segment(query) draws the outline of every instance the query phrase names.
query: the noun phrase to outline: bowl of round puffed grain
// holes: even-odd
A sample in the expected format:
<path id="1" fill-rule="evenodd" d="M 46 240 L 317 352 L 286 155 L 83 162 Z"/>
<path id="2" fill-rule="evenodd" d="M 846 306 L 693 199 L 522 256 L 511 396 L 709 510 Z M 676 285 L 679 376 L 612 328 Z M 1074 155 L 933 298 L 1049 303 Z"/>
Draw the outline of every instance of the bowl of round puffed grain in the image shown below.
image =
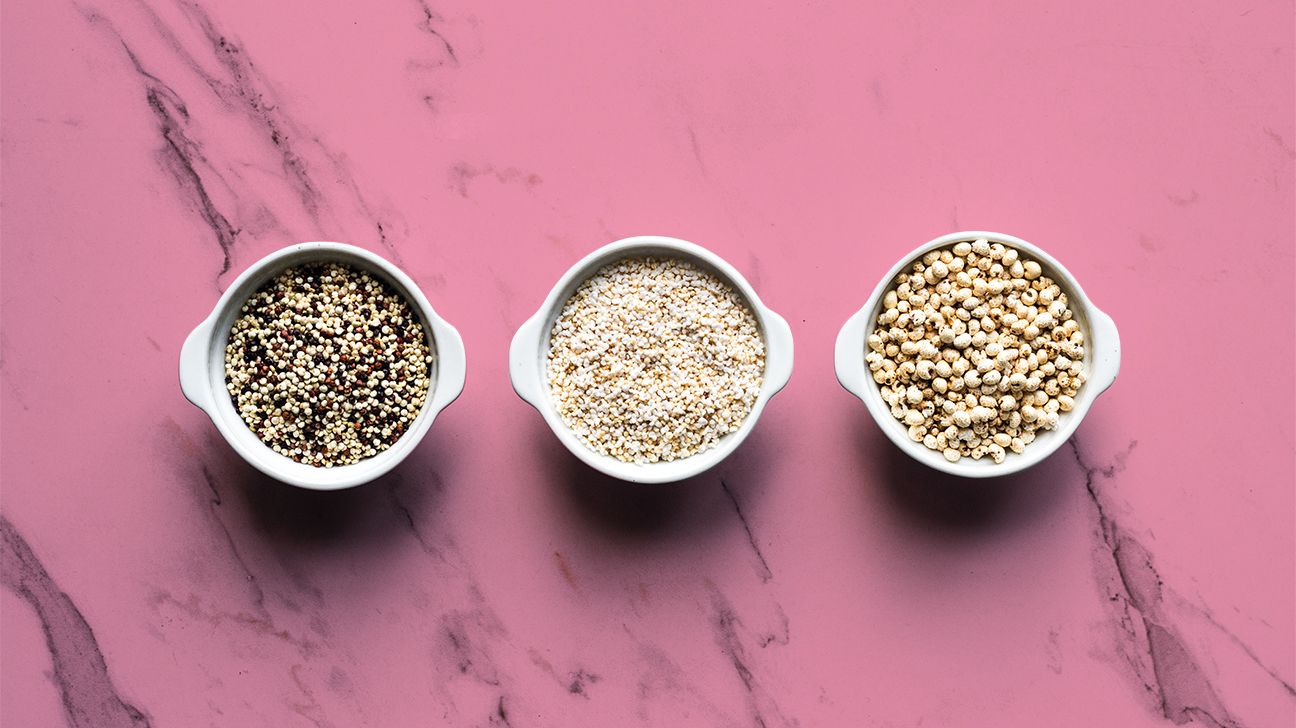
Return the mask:
<path id="1" fill-rule="evenodd" d="M 1039 463 L 1067 441 L 1097 398 L 1116 379 L 1120 361 L 1120 339 L 1114 322 L 1088 299 L 1077 280 L 1049 254 L 1020 238 L 993 232 L 969 231 L 940 236 L 907 254 L 887 273 L 864 306 L 845 323 L 837 338 L 835 355 L 836 375 L 844 388 L 861 399 L 886 436 L 911 457 L 935 469 L 965 477 L 993 477 L 1018 472 Z"/>
<path id="2" fill-rule="evenodd" d="M 787 321 L 763 305 L 753 288 L 732 265 L 699 245 L 668 237 L 640 236 L 617 241 L 588 254 L 561 277 L 538 312 L 519 328 L 510 346 L 510 377 L 518 395 L 537 409 L 563 445 L 585 463 L 610 476 L 631 482 L 660 483 L 682 480 L 705 471 L 732 453 L 751 431 L 768 400 L 786 385 L 793 367 L 793 339 Z"/>
<path id="3" fill-rule="evenodd" d="M 180 353 L 179 376 L 184 397 L 205 412 L 234 450 L 258 470 L 285 483 L 314 490 L 339 490 L 374 480 L 400 463 L 425 435 L 437 414 L 460 395 L 465 381 L 465 352 L 457 330 L 436 314 L 416 283 L 392 263 L 362 248 L 334 242 L 310 242 L 288 246 L 259 260 L 231 283 L 209 316 L 188 335 Z"/>

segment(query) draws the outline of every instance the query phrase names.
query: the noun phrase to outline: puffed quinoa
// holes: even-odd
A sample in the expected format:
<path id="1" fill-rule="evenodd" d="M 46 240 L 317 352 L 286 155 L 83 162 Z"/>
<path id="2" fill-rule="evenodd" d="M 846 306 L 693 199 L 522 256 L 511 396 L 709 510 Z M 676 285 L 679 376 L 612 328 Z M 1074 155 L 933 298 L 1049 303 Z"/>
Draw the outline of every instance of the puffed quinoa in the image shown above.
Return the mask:
<path id="1" fill-rule="evenodd" d="M 681 459 L 715 446 L 722 436 L 737 431 L 751 411 L 762 386 L 766 347 L 756 317 L 742 296 L 714 275 L 682 259 L 649 257 L 628 259 L 606 265 L 578 287 L 565 304 L 550 333 L 546 373 L 551 396 L 563 421 L 591 449 L 626 462 L 648 463 Z M 892 349 L 880 328 L 870 354 L 880 360 Z M 892 360 L 888 373 L 917 381 L 914 362 L 902 370 Z M 901 303 L 897 294 L 892 296 L 896 307 Z"/>
<path id="2" fill-rule="evenodd" d="M 258 289 L 245 303 L 231 329 L 225 352 L 226 387 L 243 421 L 271 449 L 298 462 L 319 467 L 345 466 L 376 455 L 393 445 L 415 420 L 427 399 L 433 355 L 422 322 L 407 300 L 388 284 L 363 270 L 332 261 L 291 267 Z"/>
<path id="3" fill-rule="evenodd" d="M 869 336 L 866 363 L 894 417 L 908 427 L 909 438 L 955 462 L 965 457 L 1003 462 L 1008 453 L 1021 454 L 1041 430 L 1056 428 L 1061 414 L 1070 412 L 1086 379 L 1084 335 L 1070 308 L 1068 294 L 1034 261 L 1013 248 L 983 239 L 964 241 L 924 255 L 896 277 L 884 296 L 874 332 Z"/>

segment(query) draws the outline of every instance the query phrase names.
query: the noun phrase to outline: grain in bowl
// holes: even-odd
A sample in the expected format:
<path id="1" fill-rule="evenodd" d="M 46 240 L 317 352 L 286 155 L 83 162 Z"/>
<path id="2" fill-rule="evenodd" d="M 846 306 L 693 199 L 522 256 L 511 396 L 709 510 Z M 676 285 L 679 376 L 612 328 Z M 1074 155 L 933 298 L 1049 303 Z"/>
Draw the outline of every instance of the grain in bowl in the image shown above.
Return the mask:
<path id="1" fill-rule="evenodd" d="M 241 419 L 267 447 L 299 463 L 328 468 L 353 464 L 387 450 L 409 429 L 427 401 L 433 356 L 423 323 L 409 302 L 386 282 L 364 270 L 338 261 L 294 265 L 260 287 L 243 305 L 232 326 L 225 349 L 225 386 Z"/>
<path id="2" fill-rule="evenodd" d="M 761 390 L 765 365 L 765 343 L 757 318 L 742 296 L 718 277 L 686 260 L 664 256 L 643 256 L 623 259 L 607 264 L 579 285 L 563 306 L 550 331 L 545 363 L 545 376 L 550 398 L 564 424 L 591 450 L 627 463 L 655 463 L 683 459 L 716 446 L 722 437 L 738 430 L 751 412 Z"/>
<path id="3" fill-rule="evenodd" d="M 893 278 L 867 340 L 866 365 L 893 417 L 905 425 L 909 439 L 943 455 L 951 464 L 965 457 L 1003 462 L 1010 453 L 1022 453 L 1041 431 L 1057 428 L 1060 417 L 1074 408 L 1077 396 L 1088 378 L 1085 332 L 1075 318 L 1067 292 L 1044 272 L 1040 263 L 1011 246 L 978 237 L 928 251 Z"/>

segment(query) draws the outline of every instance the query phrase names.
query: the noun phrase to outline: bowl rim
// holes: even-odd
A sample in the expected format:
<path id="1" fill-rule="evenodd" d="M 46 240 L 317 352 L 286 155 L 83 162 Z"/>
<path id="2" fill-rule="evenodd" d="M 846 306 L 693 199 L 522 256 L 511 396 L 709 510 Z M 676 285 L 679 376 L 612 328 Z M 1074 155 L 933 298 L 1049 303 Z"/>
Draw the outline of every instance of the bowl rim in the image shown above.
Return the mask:
<path id="1" fill-rule="evenodd" d="M 1043 461 L 1065 443 L 1074 433 L 1096 399 L 1112 385 L 1119 371 L 1121 349 L 1118 330 L 1110 317 L 1096 306 L 1070 271 L 1046 251 L 1018 237 L 998 232 L 970 230 L 950 233 L 930 240 L 902 256 L 881 279 L 866 303 L 847 320 L 837 336 L 834 359 L 837 377 L 843 388 L 858 397 L 886 436 L 905 453 L 929 467 L 957 476 L 972 478 L 1001 477 L 1022 471 Z M 1044 269 L 1044 274 L 1057 281 L 1069 298 L 1073 312 L 1086 331 L 1090 376 L 1078 394 L 1072 412 L 1064 413 L 1057 428 L 1042 433 L 1020 454 L 1011 453 L 1000 465 L 987 458 L 980 461 L 965 457 L 954 463 L 945 460 L 942 454 L 910 439 L 903 424 L 893 417 L 865 363 L 866 339 L 879 312 L 882 299 L 896 276 L 929 251 L 982 238 L 1013 247 L 1035 259 Z"/>
<path id="2" fill-rule="evenodd" d="M 749 435 L 770 399 L 787 385 L 793 369 L 793 339 L 790 327 L 784 318 L 766 306 L 747 280 L 727 261 L 703 246 L 677 238 L 654 235 L 640 235 L 621 239 L 597 248 L 573 264 L 556 282 L 538 310 L 519 327 L 510 346 L 510 377 L 515 393 L 538 411 L 560 442 L 581 461 L 604 474 L 632 483 L 670 483 L 693 477 L 713 467 L 730 455 Z M 684 259 L 714 273 L 737 290 L 753 311 L 765 340 L 766 358 L 760 393 L 739 430 L 721 437 L 717 444 L 699 453 L 675 461 L 652 463 L 628 463 L 592 450 L 564 423 L 550 400 L 544 369 L 552 323 L 577 287 L 604 266 L 624 258 L 655 254 Z"/>
<path id="3" fill-rule="evenodd" d="M 226 442 L 248 463 L 271 478 L 305 489 L 325 491 L 351 488 L 373 480 L 394 468 L 409 455 L 426 434 L 436 416 L 462 393 L 467 370 L 462 340 L 456 329 L 436 313 L 418 285 L 399 267 L 372 251 L 346 243 L 318 241 L 287 245 L 255 261 L 228 285 L 207 317 L 192 330 L 181 347 L 179 375 L 183 396 L 208 415 Z M 229 332 L 220 322 L 233 318 L 246 300 L 268 280 L 290 266 L 332 260 L 348 263 L 378 275 L 394 286 L 419 313 L 435 352 L 430 393 L 414 423 L 392 446 L 377 455 L 349 465 L 325 468 L 298 463 L 270 449 L 242 422 L 224 385 L 223 348 Z M 218 370 L 213 363 L 218 356 L 222 363 Z"/>

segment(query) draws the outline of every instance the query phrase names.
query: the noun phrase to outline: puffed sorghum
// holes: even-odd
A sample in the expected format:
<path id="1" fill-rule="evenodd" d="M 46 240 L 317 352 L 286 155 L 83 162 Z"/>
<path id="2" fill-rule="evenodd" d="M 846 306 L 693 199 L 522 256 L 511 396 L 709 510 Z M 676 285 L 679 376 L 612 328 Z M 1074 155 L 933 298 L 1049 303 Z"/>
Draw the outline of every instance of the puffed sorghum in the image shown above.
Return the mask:
<path id="1" fill-rule="evenodd" d="M 605 266 L 579 286 L 566 303 L 551 330 L 546 370 L 551 396 L 563 421 L 591 449 L 626 462 L 647 463 L 680 459 L 714 446 L 722 436 L 737 430 L 748 415 L 761 389 L 766 347 L 756 319 L 743 297 L 714 275 L 678 258 L 628 258 Z"/>
<path id="2" fill-rule="evenodd" d="M 230 332 L 225 354 L 226 386 L 243 421 L 268 447 L 296 461 L 319 467 L 345 466 L 376 455 L 393 445 L 420 413 L 429 392 L 432 355 L 422 322 L 407 300 L 387 283 L 364 271 L 345 264 L 330 262 L 292 267 L 264 285 L 246 301 Z"/>
<path id="3" fill-rule="evenodd" d="M 1032 261 L 1013 248 L 981 238 L 926 253 L 896 277 L 884 297 L 874 330 L 867 340 L 866 363 L 894 417 L 907 426 L 909 438 L 943 454 L 948 461 L 988 457 L 1000 464 L 1009 452 L 1020 454 L 1040 430 L 1054 429 L 1060 414 L 1072 410 L 1074 399 L 1086 379 L 1084 334 L 1069 307 L 1067 294 Z"/>

